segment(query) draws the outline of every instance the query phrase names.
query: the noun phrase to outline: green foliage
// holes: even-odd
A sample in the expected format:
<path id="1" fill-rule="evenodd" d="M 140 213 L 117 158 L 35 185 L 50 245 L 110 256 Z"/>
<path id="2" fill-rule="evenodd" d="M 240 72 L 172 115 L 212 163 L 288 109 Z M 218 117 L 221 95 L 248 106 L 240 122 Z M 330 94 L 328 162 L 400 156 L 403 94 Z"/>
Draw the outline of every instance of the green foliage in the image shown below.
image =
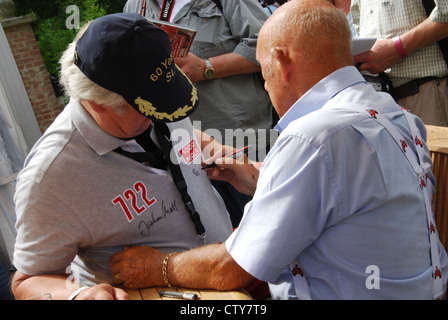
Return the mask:
<path id="1" fill-rule="evenodd" d="M 19 16 L 33 13 L 37 15 L 38 19 L 33 25 L 34 32 L 45 63 L 48 71 L 52 76 L 57 76 L 59 68 L 58 61 L 62 53 L 74 38 L 78 30 L 74 29 L 68 29 L 66 26 L 66 20 L 72 15 L 72 11 L 66 12 L 66 8 L 71 5 L 76 5 L 79 9 L 79 25 L 80 27 L 89 21 L 107 14 L 121 12 L 127 0 L 86 0 L 82 1 L 70 0 L 56 0 L 52 1 L 44 0 L 14 0 L 16 7 L 16 16 Z"/>
<path id="2" fill-rule="evenodd" d="M 76 30 L 69 30 L 65 28 L 65 20 L 64 23 L 64 28 L 61 28 L 57 20 L 53 18 L 48 18 L 39 22 L 34 25 L 34 30 L 39 47 L 48 72 L 52 75 L 57 76 L 59 68 L 58 61 L 62 53 L 73 39 L 76 34 Z"/>

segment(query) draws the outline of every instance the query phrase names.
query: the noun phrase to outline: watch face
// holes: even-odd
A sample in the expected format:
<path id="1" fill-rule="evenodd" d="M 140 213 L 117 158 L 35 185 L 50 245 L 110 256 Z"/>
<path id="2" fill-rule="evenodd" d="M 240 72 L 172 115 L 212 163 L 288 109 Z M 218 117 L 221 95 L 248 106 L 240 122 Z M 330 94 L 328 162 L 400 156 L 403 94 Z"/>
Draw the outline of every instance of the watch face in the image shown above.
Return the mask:
<path id="1" fill-rule="evenodd" d="M 205 76 L 209 79 L 213 78 L 213 77 L 215 73 L 213 69 L 207 69 L 205 72 Z"/>

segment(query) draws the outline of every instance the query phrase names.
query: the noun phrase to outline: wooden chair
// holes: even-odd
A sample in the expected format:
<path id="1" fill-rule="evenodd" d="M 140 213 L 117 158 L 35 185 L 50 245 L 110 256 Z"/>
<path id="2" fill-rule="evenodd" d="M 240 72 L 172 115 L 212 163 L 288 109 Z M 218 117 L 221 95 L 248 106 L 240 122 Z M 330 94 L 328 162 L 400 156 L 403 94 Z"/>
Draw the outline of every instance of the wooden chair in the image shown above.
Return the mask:
<path id="1" fill-rule="evenodd" d="M 447 251 L 448 249 L 448 127 L 443 127 L 426 125 L 427 133 L 427 144 L 431 152 L 433 163 L 433 170 L 436 180 L 436 190 L 433 196 L 433 209 L 435 217 L 437 230 L 438 230 L 440 239 Z"/>

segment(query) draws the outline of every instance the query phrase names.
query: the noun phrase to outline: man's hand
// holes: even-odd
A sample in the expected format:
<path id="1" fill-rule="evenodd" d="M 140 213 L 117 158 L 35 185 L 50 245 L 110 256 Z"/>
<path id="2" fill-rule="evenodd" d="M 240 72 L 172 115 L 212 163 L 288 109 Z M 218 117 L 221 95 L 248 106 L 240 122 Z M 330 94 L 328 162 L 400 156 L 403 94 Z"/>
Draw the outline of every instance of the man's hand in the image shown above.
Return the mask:
<path id="1" fill-rule="evenodd" d="M 188 53 L 185 57 L 179 57 L 174 59 L 176 63 L 193 83 L 197 83 L 205 79 L 204 75 L 205 65 L 205 61 L 192 53 Z"/>
<path id="2" fill-rule="evenodd" d="M 203 289 L 230 290 L 238 289 L 243 287 L 254 278 L 241 268 L 233 259 L 227 251 L 224 243 L 217 244 L 211 244 L 172 255 L 167 266 L 166 275 L 171 285 L 181 287 Z M 163 262 L 168 255 L 150 247 L 136 246 L 115 254 L 109 262 L 112 273 L 118 283 L 122 284 L 126 287 L 135 289 L 139 288 L 159 286 L 166 286 L 163 276 L 162 269 Z"/>
<path id="3" fill-rule="evenodd" d="M 123 290 L 112 286 L 108 284 L 103 283 L 86 289 L 81 291 L 73 300 L 129 300 L 129 295 Z"/>
<path id="4" fill-rule="evenodd" d="M 393 66 L 400 58 L 394 45 L 392 39 L 378 39 L 375 43 L 370 51 L 354 56 L 355 63 L 360 64 L 359 70 L 366 70 L 374 74 L 380 73 Z M 439 40 L 448 37 L 448 23 L 441 23 L 433 21 L 429 18 L 424 20 L 424 21 L 405 33 L 400 35 L 400 38 L 405 51 L 409 54 Z"/>
<path id="5" fill-rule="evenodd" d="M 223 145 L 209 135 L 196 129 L 195 128 L 195 133 L 198 139 L 201 143 L 201 147 L 203 155 L 206 160 L 201 164 L 205 166 L 214 162 L 219 166 L 213 168 L 205 169 L 210 179 L 229 182 L 240 192 L 247 195 L 253 195 L 255 191 L 259 173 L 262 163 L 250 161 L 246 155 L 241 155 L 235 159 L 231 157 L 225 157 L 225 155 L 229 155 L 237 150 L 231 146 Z"/>
<path id="6" fill-rule="evenodd" d="M 206 169 L 208 175 L 210 179 L 224 181 L 228 182 L 240 192 L 249 196 L 253 196 L 255 192 L 259 175 L 259 171 L 261 167 L 262 163 L 249 161 L 245 155 L 243 160 L 239 159 L 221 158 L 215 159 L 216 167 Z"/>
<path id="7" fill-rule="evenodd" d="M 109 263 L 112 274 L 116 283 L 121 284 L 128 288 L 136 289 L 154 286 L 163 286 L 165 285 L 163 281 L 161 267 L 166 254 L 147 246 L 126 247 L 125 250 L 117 253 L 110 259 Z"/>
<path id="8" fill-rule="evenodd" d="M 378 39 L 370 50 L 361 54 L 354 56 L 354 61 L 359 65 L 358 69 L 361 71 L 366 70 L 373 74 L 378 74 L 393 66 L 397 61 L 400 58 L 394 46 L 392 39 Z"/>

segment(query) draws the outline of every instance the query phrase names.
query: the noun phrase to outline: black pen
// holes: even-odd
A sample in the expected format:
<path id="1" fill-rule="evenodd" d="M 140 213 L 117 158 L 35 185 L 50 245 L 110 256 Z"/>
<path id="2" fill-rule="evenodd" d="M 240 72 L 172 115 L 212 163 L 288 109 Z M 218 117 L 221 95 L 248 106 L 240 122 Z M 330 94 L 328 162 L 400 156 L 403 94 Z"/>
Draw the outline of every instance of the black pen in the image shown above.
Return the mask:
<path id="1" fill-rule="evenodd" d="M 194 300 L 198 299 L 198 295 L 193 293 L 186 293 L 188 292 L 182 293 L 174 291 L 159 291 L 159 295 L 164 297 L 168 297 L 181 299 L 190 300 Z"/>
<path id="2" fill-rule="evenodd" d="M 249 149 L 250 145 L 242 148 L 224 156 L 224 158 L 228 158 L 231 157 L 236 158 L 238 154 L 239 154 L 242 152 L 246 154 L 248 154 L 247 153 Z M 214 162 L 211 163 L 201 168 L 202 170 L 214 167 L 215 167 L 218 165 Z"/>

